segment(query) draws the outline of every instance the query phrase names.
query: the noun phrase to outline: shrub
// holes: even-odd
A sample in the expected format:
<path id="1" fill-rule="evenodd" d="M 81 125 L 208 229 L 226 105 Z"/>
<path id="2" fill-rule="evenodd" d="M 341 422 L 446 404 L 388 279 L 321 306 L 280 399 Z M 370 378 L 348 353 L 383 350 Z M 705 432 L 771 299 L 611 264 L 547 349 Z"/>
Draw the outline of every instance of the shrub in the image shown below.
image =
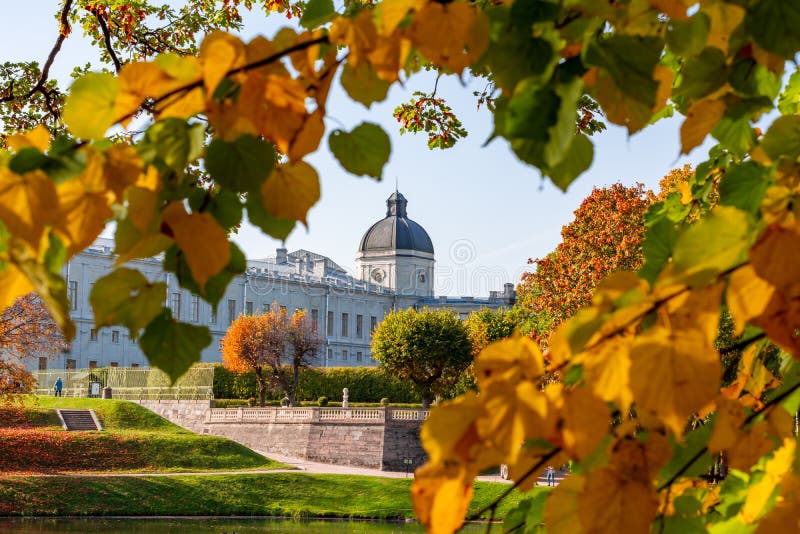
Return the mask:
<path id="1" fill-rule="evenodd" d="M 327 406 L 329 401 L 328 402 L 328 397 L 324 396 L 322 396 L 318 398 L 317 402 L 318 406 L 323 407 Z"/>
<path id="2" fill-rule="evenodd" d="M 380 405 L 386 407 L 387 405 L 388 407 L 390 403 L 389 398 L 385 397 L 380 399 Z"/>

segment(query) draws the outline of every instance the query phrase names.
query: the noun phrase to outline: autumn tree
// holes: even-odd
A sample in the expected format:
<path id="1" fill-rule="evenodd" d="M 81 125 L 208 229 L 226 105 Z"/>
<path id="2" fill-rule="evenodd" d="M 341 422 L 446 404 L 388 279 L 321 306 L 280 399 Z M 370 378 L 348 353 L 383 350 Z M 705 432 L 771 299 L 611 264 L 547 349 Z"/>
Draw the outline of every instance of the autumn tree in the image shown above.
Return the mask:
<path id="1" fill-rule="evenodd" d="M 24 360 L 36 357 L 53 357 L 67 347 L 60 330 L 39 298 L 34 294 L 28 294 L 15 300 L 13 304 L 0 314 L 0 398 L 6 398 L 8 394 L 28 392 L 36 385 L 33 376 L 25 370 Z"/>
<path id="2" fill-rule="evenodd" d="M 528 261 L 536 266 L 535 271 L 523 275 L 521 283 L 518 287 L 518 305 L 528 309 L 533 313 L 544 313 L 550 320 L 549 324 L 544 325 L 547 330 L 534 333 L 543 339 L 558 325 L 588 303 L 598 283 L 610 273 L 622 270 L 636 270 L 643 264 L 642 245 L 645 232 L 644 215 L 654 196 L 640 184 L 631 187 L 615 184 L 609 187 L 595 189 L 583 201 L 574 214 L 574 220 L 562 229 L 562 241 L 553 252 L 544 258 Z"/>
<path id="3" fill-rule="evenodd" d="M 422 398 L 423 407 L 427 407 L 435 398 L 444 394 L 455 385 L 472 360 L 472 347 L 463 323 L 449 310 L 420 310 L 410 309 L 394 311 L 386 315 L 373 334 L 371 349 L 373 358 L 388 372 L 410 382 Z"/>
<path id="4" fill-rule="evenodd" d="M 229 231 L 246 219 L 274 238 L 284 239 L 320 197 L 319 176 L 308 160 L 324 140 L 340 166 L 352 174 L 380 179 L 392 147 L 386 132 L 373 122 L 327 130 L 334 85 L 367 108 L 423 71 L 463 77 L 468 72 L 489 81 L 489 93 L 478 92 L 493 120 L 492 142 L 506 142 L 513 155 L 564 191 L 593 164 L 595 144 L 581 124 L 587 96 L 601 119 L 635 133 L 668 116 L 680 121 L 681 153 L 687 154 L 711 137 L 717 141 L 690 180 L 687 198 L 657 201 L 645 215 L 644 270 L 614 272 L 600 282 L 595 265 L 585 266 L 597 287 L 574 292 L 586 305 L 563 321 L 550 339 L 547 357 L 529 337 L 512 337 L 487 346 L 475 362 L 479 394 L 467 393 L 434 409 L 420 434 L 430 461 L 416 472 L 411 495 L 421 523 L 436 534 L 458 530 L 469 507 L 475 476 L 492 465 L 506 464 L 518 490 L 528 490 L 543 466 L 572 460 L 579 471 L 536 503 L 526 501 L 508 515 L 510 531 L 544 528 L 554 532 L 795 531 L 800 517 L 796 442 L 791 423 L 800 387 L 800 286 L 800 168 L 800 77 L 794 61 L 800 49 L 797 5 L 786 0 L 597 2 L 592 0 L 486 2 L 410 0 L 350 2 L 339 12 L 328 0 L 311 0 L 303 6 L 300 27 L 244 41 L 222 24 L 186 49 L 116 62 L 108 50 L 108 71 L 80 73 L 63 100 L 46 75 L 51 59 L 10 72 L 0 97 L 15 110 L 33 106 L 30 119 L 4 119 L 8 149 L 0 152 L 0 310 L 35 290 L 68 340 L 74 336 L 62 267 L 113 222 L 118 263 L 156 256 L 182 286 L 216 306 L 232 278 L 246 269 L 243 253 L 229 240 Z M 173 319 L 151 281 L 117 269 L 104 278 L 115 306 L 92 305 L 97 324 L 124 324 L 152 363 L 179 377 L 211 341 L 208 330 Z M 156 19 L 133 12 L 110 27 L 104 12 L 141 9 L 145 2 L 66 2 L 61 5 L 54 57 L 70 31 L 72 7 L 92 9 L 105 48 L 121 27 L 126 37 Z M 723 306 L 730 311 L 743 356 L 734 383 L 721 389 L 722 366 L 715 342 Z M 704 477 L 718 452 L 727 455 L 732 480 L 710 487 Z M 769 343 L 778 348 L 779 373 L 770 377 L 759 354 Z M 236 1 L 191 0 L 186 6 L 239 6 Z M 543 378 L 556 371 L 566 379 L 548 384 Z M 434 147 L 448 147 L 451 136 L 434 139 Z M 503 496 L 479 512 L 494 514 Z M 612 428 L 611 413 L 629 416 Z"/>
<path id="5" fill-rule="evenodd" d="M 257 315 L 241 315 L 232 322 L 221 343 L 222 356 L 225 367 L 235 372 L 253 372 L 256 378 L 259 406 L 264 406 L 266 393 L 278 362 L 284 357 L 289 329 L 289 322 L 284 311 L 279 309 Z M 278 363 L 277 368 L 282 373 L 282 366 Z"/>

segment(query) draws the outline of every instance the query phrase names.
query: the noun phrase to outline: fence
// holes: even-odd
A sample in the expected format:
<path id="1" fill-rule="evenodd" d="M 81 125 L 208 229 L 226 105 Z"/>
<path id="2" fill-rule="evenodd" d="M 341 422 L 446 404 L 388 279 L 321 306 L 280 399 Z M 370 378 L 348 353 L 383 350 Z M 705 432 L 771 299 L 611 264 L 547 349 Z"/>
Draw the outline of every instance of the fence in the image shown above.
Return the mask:
<path id="1" fill-rule="evenodd" d="M 90 386 L 91 382 L 98 382 L 101 388 L 110 386 L 114 398 L 129 400 L 204 400 L 213 398 L 213 386 L 214 366 L 194 366 L 173 385 L 165 373 L 157 369 L 149 368 L 145 369 L 135 368 L 110 367 L 73 370 L 49 370 L 32 372 L 38 383 L 35 393 L 39 395 L 52 395 L 55 382 L 59 376 L 62 380 L 62 395 L 72 397 L 87 397 L 91 395 Z"/>
<path id="2" fill-rule="evenodd" d="M 407 422 L 420 422 L 425 420 L 429 414 L 429 410 L 415 409 L 368 408 L 277 408 L 273 407 L 255 408 L 213 408 L 208 412 L 207 421 L 211 423 L 261 423 L 284 422 L 325 422 L 370 423 L 383 423 L 388 421 Z"/>

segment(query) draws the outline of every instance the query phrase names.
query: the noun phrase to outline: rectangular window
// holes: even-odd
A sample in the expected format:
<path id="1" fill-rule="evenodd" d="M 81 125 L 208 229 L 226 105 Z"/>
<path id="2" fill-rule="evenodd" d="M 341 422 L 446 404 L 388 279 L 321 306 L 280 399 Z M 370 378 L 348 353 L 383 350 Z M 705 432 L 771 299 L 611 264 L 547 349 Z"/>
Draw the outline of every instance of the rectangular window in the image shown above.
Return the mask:
<path id="1" fill-rule="evenodd" d="M 72 370 L 76 369 L 76 360 L 74 359 L 66 359 L 66 369 L 72 369 Z"/>
<path id="2" fill-rule="evenodd" d="M 47 358 L 45 357 L 39 357 L 38 360 L 38 370 L 46 370 L 47 368 Z"/>
<path id="3" fill-rule="evenodd" d="M 71 305 L 71 310 L 77 310 L 78 306 L 77 307 L 78 301 L 78 281 L 69 281 L 69 298 Z"/>
<path id="4" fill-rule="evenodd" d="M 311 327 L 313 332 L 316 333 L 318 330 L 319 314 L 319 310 L 317 309 L 311 309 Z"/>
<path id="5" fill-rule="evenodd" d="M 228 299 L 228 320 L 229 324 L 233 322 L 235 320 L 236 316 L 236 303 L 235 299 Z"/>
<path id="6" fill-rule="evenodd" d="M 98 337 L 98 333 L 97 329 L 94 328 L 90 330 L 90 341 L 97 341 Z"/>
<path id="7" fill-rule="evenodd" d="M 332 360 L 333 358 L 333 349 L 328 349 L 327 354 L 327 358 L 328 360 Z"/>
<path id="8" fill-rule="evenodd" d="M 112 343 L 119 343 L 120 341 L 120 332 L 117 330 L 112 330 L 112 335 L 111 337 Z"/>
<path id="9" fill-rule="evenodd" d="M 190 319 L 193 322 L 199 322 L 200 310 L 200 298 L 196 295 L 191 295 Z"/>
<path id="10" fill-rule="evenodd" d="M 334 332 L 334 312 L 332 311 L 328 311 L 327 316 L 327 326 L 326 331 L 328 336 L 333 336 Z"/>
<path id="11" fill-rule="evenodd" d="M 356 337 L 361 338 L 363 337 L 363 315 L 358 314 L 356 318 Z"/>
<path id="12" fill-rule="evenodd" d="M 118 367 L 118 362 L 113 361 L 111 362 L 110 363 L 110 367 Z"/>
<path id="13" fill-rule="evenodd" d="M 209 305 L 210 311 L 210 324 L 214 324 L 214 326 L 217 322 L 217 315 L 215 310 L 213 306 Z"/>
<path id="14" fill-rule="evenodd" d="M 247 301 L 245 304 L 245 311 L 246 315 L 253 315 L 254 307 L 254 303 L 251 301 Z"/>
<path id="15" fill-rule="evenodd" d="M 341 334 L 343 337 L 347 337 L 349 334 L 349 327 L 348 323 L 349 315 L 348 313 L 342 313 L 342 317 Z"/>
<path id="16" fill-rule="evenodd" d="M 262 312 L 265 313 L 269 313 L 271 309 L 271 307 L 269 303 L 263 303 L 262 306 Z"/>
<path id="17" fill-rule="evenodd" d="M 180 320 L 181 316 L 181 294 L 178 292 L 174 292 L 171 297 L 170 307 L 173 316 L 176 320 Z"/>
<path id="18" fill-rule="evenodd" d="M 286 313 L 287 311 L 287 307 L 285 305 L 281 305 L 280 308 L 281 312 Z"/>
<path id="19" fill-rule="evenodd" d="M 357 352 L 356 356 L 356 360 L 359 362 L 361 362 L 363 359 L 363 353 L 361 352 Z"/>
<path id="20" fill-rule="evenodd" d="M 371 335 L 374 332 L 377 327 L 377 317 L 375 316 L 371 316 L 370 321 L 370 331 Z"/>
<path id="21" fill-rule="evenodd" d="M 97 361 L 95 360 L 90 360 L 88 365 L 90 369 L 91 367 L 92 369 L 97 367 Z"/>
<path id="22" fill-rule="evenodd" d="M 131 368 L 138 368 L 139 366 L 139 364 L 137 363 L 131 363 Z"/>
<path id="23" fill-rule="evenodd" d="M 348 359 L 348 352 L 347 350 L 343 350 L 342 353 L 342 359 L 343 361 L 347 361 Z"/>

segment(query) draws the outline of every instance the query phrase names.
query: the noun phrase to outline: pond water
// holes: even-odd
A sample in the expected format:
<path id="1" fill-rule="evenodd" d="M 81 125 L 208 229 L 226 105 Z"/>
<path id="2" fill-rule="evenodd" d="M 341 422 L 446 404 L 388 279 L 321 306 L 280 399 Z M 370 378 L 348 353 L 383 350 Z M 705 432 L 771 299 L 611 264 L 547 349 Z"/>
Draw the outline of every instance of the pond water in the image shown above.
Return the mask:
<path id="1" fill-rule="evenodd" d="M 244 534 L 269 533 L 308 534 L 413 534 L 425 532 L 423 528 L 415 523 L 336 520 L 294 520 L 270 518 L 217 518 L 200 517 L 196 518 L 40 518 L 0 519 L 0 532 L 19 534 L 91 533 L 136 534 Z M 487 526 L 479 524 L 466 525 L 462 532 L 473 533 L 484 532 Z"/>

